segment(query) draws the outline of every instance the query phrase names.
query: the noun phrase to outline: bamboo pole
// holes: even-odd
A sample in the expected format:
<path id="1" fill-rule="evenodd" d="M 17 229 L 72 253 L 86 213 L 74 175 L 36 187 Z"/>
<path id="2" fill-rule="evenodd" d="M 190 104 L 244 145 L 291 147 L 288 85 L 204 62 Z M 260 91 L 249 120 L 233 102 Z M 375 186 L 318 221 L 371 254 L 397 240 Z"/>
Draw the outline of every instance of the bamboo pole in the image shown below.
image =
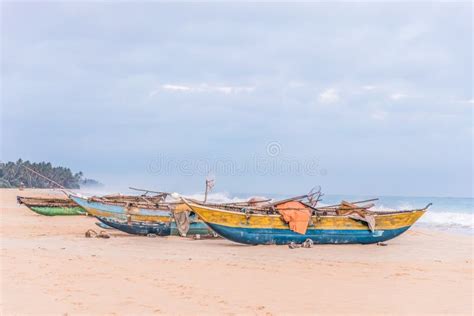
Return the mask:
<path id="1" fill-rule="evenodd" d="M 165 195 L 169 195 L 170 194 L 166 192 L 154 191 L 146 189 L 142 189 L 131 187 L 129 187 L 129 189 L 137 191 L 145 192 L 145 196 L 148 193 L 154 193 L 162 195 L 167 194 Z"/>
<path id="2" fill-rule="evenodd" d="M 375 198 L 373 199 L 364 200 L 360 201 L 350 202 L 348 203 L 354 204 L 358 204 L 362 203 L 376 201 L 380 199 L 376 198 Z M 321 209 L 328 208 L 335 208 L 340 206 L 342 204 L 341 203 L 334 205 L 324 206 L 318 207 L 318 209 L 321 208 Z"/>
<path id="3" fill-rule="evenodd" d="M 276 201 L 270 204 L 273 206 L 274 205 L 280 204 L 291 201 L 301 200 L 308 197 L 310 195 L 306 194 L 305 195 L 297 196 L 289 198 L 282 200 Z M 314 195 L 317 193 L 315 193 L 311 195 Z"/>
<path id="4" fill-rule="evenodd" d="M 28 167 L 23 165 L 20 165 L 24 168 L 31 172 L 56 185 L 60 188 L 63 189 L 68 190 L 68 189 L 51 179 Z"/>

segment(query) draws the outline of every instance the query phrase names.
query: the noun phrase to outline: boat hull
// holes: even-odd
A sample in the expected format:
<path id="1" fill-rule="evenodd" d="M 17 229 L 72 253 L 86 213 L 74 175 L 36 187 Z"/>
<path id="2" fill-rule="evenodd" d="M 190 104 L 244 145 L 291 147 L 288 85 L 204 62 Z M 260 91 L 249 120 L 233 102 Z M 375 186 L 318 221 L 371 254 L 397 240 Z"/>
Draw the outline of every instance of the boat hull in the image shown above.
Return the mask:
<path id="1" fill-rule="evenodd" d="M 407 230 L 410 226 L 394 229 L 371 232 L 370 230 L 349 230 L 337 229 L 333 230 L 321 229 L 308 229 L 305 235 L 299 234 L 287 229 L 274 229 L 240 228 L 208 223 L 208 224 L 216 233 L 225 238 L 238 243 L 249 244 L 253 245 L 264 244 L 270 245 L 271 244 L 281 245 L 288 244 L 292 242 L 297 243 L 302 243 L 310 238 L 315 244 L 368 244 L 386 241 L 398 236 Z"/>
<path id="2" fill-rule="evenodd" d="M 308 239 L 318 244 L 370 244 L 389 240 L 398 236 L 410 228 L 416 220 L 424 214 L 426 209 L 375 215 L 376 229 L 371 232 L 366 223 L 343 216 L 313 216 L 305 234 L 299 234 L 289 229 L 289 225 L 278 215 L 250 214 L 206 207 L 207 206 L 190 203 L 188 205 L 196 212 L 205 223 L 218 234 L 227 239 L 239 243 L 255 245 L 260 244 L 278 244 L 301 243 Z"/>
<path id="3" fill-rule="evenodd" d="M 70 207 L 55 207 L 35 206 L 27 206 L 29 209 L 36 213 L 41 215 L 52 216 L 67 216 L 80 215 L 84 215 L 86 214 L 85 210 L 81 207 L 80 206 Z"/>
<path id="4" fill-rule="evenodd" d="M 103 223 L 104 222 L 99 221 L 99 222 L 94 223 L 99 227 L 103 229 L 114 229 L 114 228 L 110 226 Z"/>
<path id="5" fill-rule="evenodd" d="M 116 229 L 130 234 L 139 235 L 146 235 L 153 234 L 159 236 L 179 235 L 175 222 L 157 222 L 153 223 L 147 222 L 132 222 L 122 221 L 115 218 L 97 217 L 101 222 L 107 225 Z M 187 235 L 195 235 L 199 234 L 206 235 L 211 233 L 208 226 L 203 222 L 191 222 Z"/>

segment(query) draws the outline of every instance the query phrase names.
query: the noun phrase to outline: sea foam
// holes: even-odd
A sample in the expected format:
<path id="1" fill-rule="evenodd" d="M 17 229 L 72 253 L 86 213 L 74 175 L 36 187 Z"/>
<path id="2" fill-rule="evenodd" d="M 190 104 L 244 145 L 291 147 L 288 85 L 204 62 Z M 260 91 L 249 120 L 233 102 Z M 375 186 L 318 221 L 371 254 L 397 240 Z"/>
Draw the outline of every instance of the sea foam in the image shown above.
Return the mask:
<path id="1" fill-rule="evenodd" d="M 428 211 L 421 219 L 420 217 L 419 223 L 425 225 L 438 227 L 442 228 L 467 229 L 472 231 L 474 228 L 474 214 L 470 213 L 448 212 L 449 211 L 444 212 L 436 211 L 430 212 Z"/>

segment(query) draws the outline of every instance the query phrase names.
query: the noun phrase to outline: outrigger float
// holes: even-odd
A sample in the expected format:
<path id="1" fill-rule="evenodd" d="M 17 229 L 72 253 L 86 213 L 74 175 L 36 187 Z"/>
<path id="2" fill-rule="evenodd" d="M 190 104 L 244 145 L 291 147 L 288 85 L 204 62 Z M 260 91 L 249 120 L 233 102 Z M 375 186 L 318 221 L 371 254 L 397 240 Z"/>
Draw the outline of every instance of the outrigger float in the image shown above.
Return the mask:
<path id="1" fill-rule="evenodd" d="M 34 212 L 41 215 L 52 216 L 59 216 L 82 215 L 86 215 L 86 211 L 80 206 L 70 199 L 65 197 L 27 197 L 17 196 L 17 202 L 24 205 Z"/>
<path id="2" fill-rule="evenodd" d="M 315 206 L 321 195 L 319 191 L 311 194 L 266 204 L 243 208 L 232 206 L 208 205 L 182 199 L 209 227 L 222 237 L 238 243 L 255 245 L 262 244 L 278 244 L 302 243 L 309 239 L 315 244 L 368 244 L 386 241 L 395 238 L 406 231 L 424 214 L 431 204 L 421 209 L 394 211 L 369 211 L 374 204 L 358 205 L 365 202 L 375 201 L 376 199 L 349 203 L 344 201 L 337 205 L 319 207 Z"/>

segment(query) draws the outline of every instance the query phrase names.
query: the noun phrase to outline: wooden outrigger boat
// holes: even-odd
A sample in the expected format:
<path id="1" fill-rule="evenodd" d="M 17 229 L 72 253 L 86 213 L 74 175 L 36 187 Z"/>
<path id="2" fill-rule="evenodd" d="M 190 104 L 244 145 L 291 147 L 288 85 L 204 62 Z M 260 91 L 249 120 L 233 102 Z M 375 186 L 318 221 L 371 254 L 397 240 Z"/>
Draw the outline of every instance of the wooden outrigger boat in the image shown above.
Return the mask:
<path id="1" fill-rule="evenodd" d="M 137 196 L 133 199 L 129 197 L 123 200 L 98 197 L 87 198 L 73 193 L 68 195 L 73 201 L 83 207 L 90 215 L 94 216 L 103 223 L 109 226 L 130 234 L 143 235 L 153 234 L 158 236 L 179 235 L 193 235 L 200 234 L 204 235 L 213 233 L 203 221 L 197 219 L 195 215 L 189 216 L 188 221 L 189 228 L 184 232 L 177 227 L 174 211 L 178 208 L 186 207 L 186 211 L 191 211 L 181 202 L 173 203 L 169 202 L 165 202 L 166 195 L 162 194 L 158 196 Z"/>
<path id="2" fill-rule="evenodd" d="M 35 213 L 48 216 L 59 216 L 82 215 L 86 215 L 86 211 L 80 206 L 70 199 L 66 197 L 27 197 L 17 196 L 17 201 L 19 204 L 23 204 Z"/>
<path id="3" fill-rule="evenodd" d="M 290 199 L 258 208 L 249 207 L 241 209 L 234 207 L 216 205 L 212 206 L 200 203 L 183 200 L 201 219 L 219 235 L 234 242 L 253 245 L 262 244 L 279 244 L 302 243 L 309 239 L 314 243 L 323 244 L 367 244 L 381 242 L 397 237 L 411 227 L 427 210 L 431 203 L 424 208 L 420 209 L 401 211 L 384 212 L 368 211 L 373 204 L 359 207 L 353 203 L 344 202 L 338 205 L 316 208 L 314 201 L 302 202 L 303 196 L 294 199 Z M 291 212 L 290 217 L 295 215 L 294 211 L 308 212 L 302 231 L 297 232 L 297 226 L 292 226 L 292 222 L 287 221 L 285 210 Z M 296 209 L 287 208 L 282 211 L 278 211 L 278 205 L 288 205 L 289 200 L 296 204 Z"/>

